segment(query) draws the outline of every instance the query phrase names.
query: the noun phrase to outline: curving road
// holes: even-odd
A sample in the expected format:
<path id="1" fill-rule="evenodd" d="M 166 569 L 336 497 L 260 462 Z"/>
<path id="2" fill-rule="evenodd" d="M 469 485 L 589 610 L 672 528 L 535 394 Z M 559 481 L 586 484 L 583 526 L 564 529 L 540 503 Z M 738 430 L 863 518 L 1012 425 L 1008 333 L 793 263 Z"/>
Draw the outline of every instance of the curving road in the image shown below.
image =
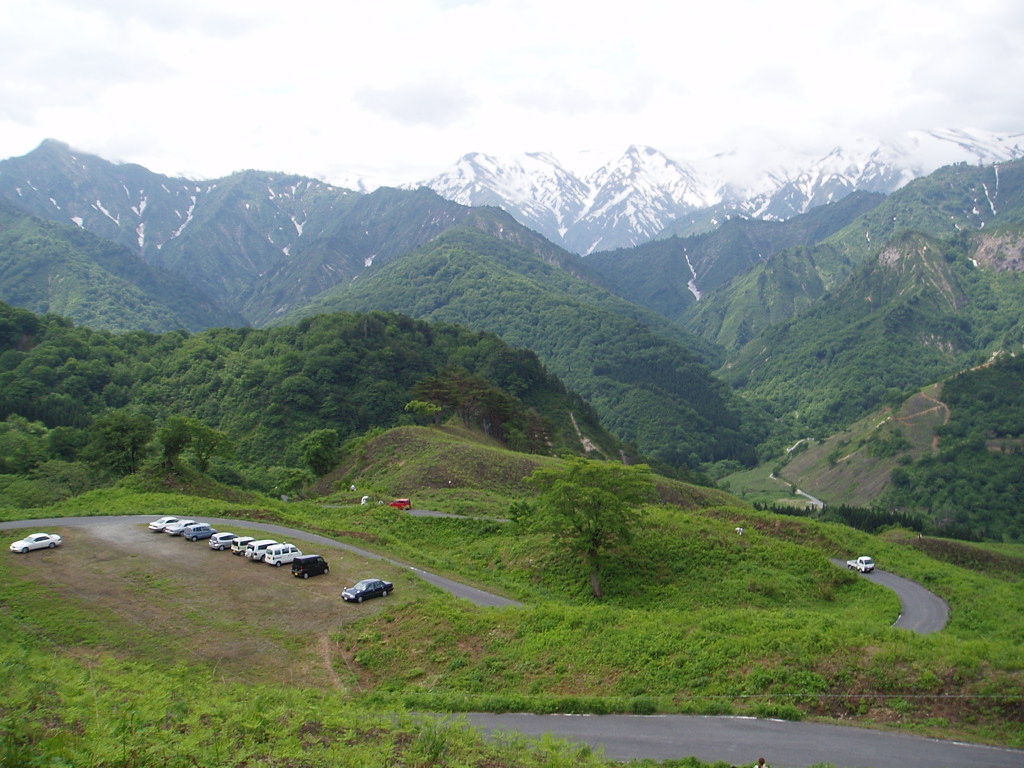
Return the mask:
<path id="1" fill-rule="evenodd" d="M 722 760 L 750 766 L 763 754 L 774 768 L 801 768 L 821 762 L 847 768 L 1016 768 L 1024 765 L 1024 751 L 852 727 L 813 723 L 716 716 L 554 715 L 472 713 L 455 717 L 493 735 L 506 731 L 531 736 L 547 734 L 602 750 L 611 760 L 667 760 L 692 756 L 711 762 Z M 523 604 L 479 590 L 328 537 L 274 524 L 225 518 L 203 518 L 215 525 L 240 525 L 396 564 L 445 590 L 483 606 L 519 606 Z M 911 581 L 879 571 L 864 576 L 898 591 L 904 609 L 896 625 L 919 632 L 936 631 L 944 626 L 949 614 L 945 602 Z M 56 518 L 0 522 L 0 530 L 83 526 L 101 523 L 146 523 L 153 519 L 152 515 Z M 931 608 L 918 608 L 921 602 L 932 604 Z"/>
<path id="2" fill-rule="evenodd" d="M 902 612 L 892 627 L 911 630 L 924 635 L 943 630 L 949 621 L 949 607 L 945 600 L 926 589 L 916 582 L 876 568 L 872 573 L 862 574 L 864 578 L 893 590 L 901 600 Z M 847 567 L 845 561 L 833 558 L 832 562 L 842 567 Z"/>

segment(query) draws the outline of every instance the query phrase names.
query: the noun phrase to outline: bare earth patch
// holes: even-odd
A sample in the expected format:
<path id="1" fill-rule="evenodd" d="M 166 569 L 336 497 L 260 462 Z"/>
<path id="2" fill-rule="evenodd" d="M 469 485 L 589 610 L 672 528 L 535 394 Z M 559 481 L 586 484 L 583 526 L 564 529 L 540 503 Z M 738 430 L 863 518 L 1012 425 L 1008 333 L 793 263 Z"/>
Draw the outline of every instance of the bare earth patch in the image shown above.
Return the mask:
<path id="1" fill-rule="evenodd" d="M 364 559 L 337 551 L 318 552 L 328 558 L 332 572 L 306 580 L 292 577 L 289 566 L 276 567 L 249 561 L 228 551 L 213 551 L 206 541 L 193 542 L 148 530 L 142 523 L 105 523 L 55 530 L 63 535 L 66 543 L 57 549 L 12 556 L 12 573 L 46 584 L 66 599 L 103 614 L 113 613 L 157 647 L 140 649 L 140 658 L 164 658 L 169 665 L 194 663 L 206 666 L 225 678 L 242 675 L 249 679 L 331 689 L 344 688 L 347 677 L 334 670 L 334 662 L 344 665 L 332 635 L 346 621 L 374 613 L 382 608 L 372 602 L 357 606 L 344 603 L 339 594 L 344 586 L 364 577 Z"/>

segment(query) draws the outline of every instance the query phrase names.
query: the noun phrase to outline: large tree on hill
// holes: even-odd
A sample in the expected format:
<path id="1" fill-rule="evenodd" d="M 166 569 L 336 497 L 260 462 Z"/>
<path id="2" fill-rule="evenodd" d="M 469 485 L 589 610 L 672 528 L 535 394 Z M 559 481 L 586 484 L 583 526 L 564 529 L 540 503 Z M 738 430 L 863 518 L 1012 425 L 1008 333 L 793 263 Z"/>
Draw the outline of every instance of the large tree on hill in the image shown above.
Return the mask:
<path id="1" fill-rule="evenodd" d="M 527 480 L 540 489 L 534 521 L 541 529 L 551 532 L 556 542 L 566 550 L 582 557 L 588 569 L 591 588 L 594 597 L 602 599 L 601 566 L 613 552 L 631 542 L 633 533 L 641 518 L 640 505 L 653 497 L 655 488 L 648 465 L 628 466 L 567 456 L 563 467 L 537 469 Z"/>
<path id="2" fill-rule="evenodd" d="M 154 433 L 155 427 L 153 420 L 148 415 L 122 410 L 114 410 L 96 420 L 90 428 L 90 441 L 83 452 L 86 459 L 110 471 L 117 476 L 124 476 L 137 472 L 146 456 L 146 448 Z"/>

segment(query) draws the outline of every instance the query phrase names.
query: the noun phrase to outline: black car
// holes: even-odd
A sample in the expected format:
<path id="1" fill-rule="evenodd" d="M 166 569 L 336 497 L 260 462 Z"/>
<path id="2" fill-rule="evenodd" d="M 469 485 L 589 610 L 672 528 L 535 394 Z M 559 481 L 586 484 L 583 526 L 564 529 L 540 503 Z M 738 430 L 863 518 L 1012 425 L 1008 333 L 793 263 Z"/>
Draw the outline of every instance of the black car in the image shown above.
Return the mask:
<path id="1" fill-rule="evenodd" d="M 329 573 L 329 567 L 327 562 L 321 555 L 303 555 L 292 560 L 291 567 L 291 572 L 293 576 L 306 579 L 312 576 Z"/>
<path id="2" fill-rule="evenodd" d="M 350 602 L 356 602 L 360 603 L 365 599 L 376 597 L 387 597 L 393 590 L 393 583 L 378 579 L 365 579 L 360 581 L 356 584 L 343 590 L 342 595 L 343 599 Z"/>

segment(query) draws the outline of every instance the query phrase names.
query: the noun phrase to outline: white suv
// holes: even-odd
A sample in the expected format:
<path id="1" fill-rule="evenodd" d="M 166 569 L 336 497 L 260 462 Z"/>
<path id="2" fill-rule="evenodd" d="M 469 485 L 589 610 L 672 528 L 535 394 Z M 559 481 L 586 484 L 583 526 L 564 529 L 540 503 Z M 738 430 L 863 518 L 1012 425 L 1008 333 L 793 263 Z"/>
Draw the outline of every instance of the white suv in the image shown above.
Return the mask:
<path id="1" fill-rule="evenodd" d="M 291 563 L 296 557 L 301 557 L 303 553 L 299 549 L 293 545 L 288 543 L 279 543 L 271 546 L 266 549 L 263 559 L 265 563 L 279 567 L 284 564 Z"/>

